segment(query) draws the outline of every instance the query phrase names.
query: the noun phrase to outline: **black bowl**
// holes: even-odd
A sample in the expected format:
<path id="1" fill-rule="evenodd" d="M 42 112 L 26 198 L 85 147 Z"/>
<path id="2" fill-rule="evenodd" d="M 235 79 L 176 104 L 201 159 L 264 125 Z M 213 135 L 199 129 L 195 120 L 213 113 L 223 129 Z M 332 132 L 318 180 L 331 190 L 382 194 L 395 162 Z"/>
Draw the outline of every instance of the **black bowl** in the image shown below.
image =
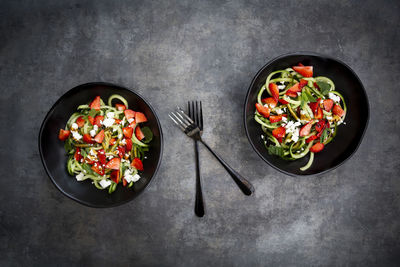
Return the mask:
<path id="1" fill-rule="evenodd" d="M 93 207 L 110 207 L 119 205 L 127 202 L 133 199 L 141 193 L 150 183 L 157 171 L 161 161 L 163 148 L 163 137 L 160 123 L 154 110 L 146 100 L 135 92 L 123 87 L 107 83 L 87 83 L 76 87 L 70 90 L 66 93 L 55 103 L 46 116 L 42 124 L 39 135 L 39 149 L 43 165 L 47 173 L 51 180 L 60 191 L 72 199 L 82 204 Z M 141 175 L 142 178 L 130 188 L 118 186 L 116 191 L 112 194 L 108 194 L 108 190 L 99 190 L 87 180 L 78 183 L 76 179 L 68 174 L 66 168 L 67 157 L 63 145 L 65 143 L 58 139 L 58 133 L 60 128 L 64 128 L 67 121 L 70 116 L 80 104 L 86 103 L 92 100 L 95 96 L 100 95 L 104 101 L 112 94 L 118 94 L 124 97 L 128 102 L 130 108 L 143 112 L 149 121 L 145 123 L 153 132 L 154 138 L 150 144 L 150 151 L 146 153 L 147 159 L 143 161 L 144 171 Z"/>
<path id="2" fill-rule="evenodd" d="M 369 119 L 369 105 L 366 92 L 360 80 L 351 68 L 339 60 L 326 56 L 314 53 L 304 52 L 306 53 L 293 53 L 280 56 L 272 60 L 263 67 L 256 75 L 252 81 L 246 96 L 244 110 L 244 123 L 247 136 L 252 146 L 257 153 L 263 160 L 276 169 L 288 175 L 311 175 L 323 173 L 333 169 L 339 166 L 352 156 L 359 146 L 366 130 Z M 334 140 L 325 147 L 324 150 L 316 154 L 312 165 L 307 171 L 300 171 L 299 168 L 305 165 L 308 160 L 308 156 L 295 161 L 286 161 L 276 156 L 270 155 L 265 147 L 261 138 L 262 131 L 260 126 L 254 119 L 255 105 L 259 90 L 265 82 L 268 75 L 275 70 L 284 69 L 298 64 L 300 62 L 306 65 L 310 65 L 314 67 L 314 76 L 326 76 L 332 79 L 338 91 L 343 95 L 348 109 L 345 120 L 346 124 L 338 126 L 338 132 Z"/>

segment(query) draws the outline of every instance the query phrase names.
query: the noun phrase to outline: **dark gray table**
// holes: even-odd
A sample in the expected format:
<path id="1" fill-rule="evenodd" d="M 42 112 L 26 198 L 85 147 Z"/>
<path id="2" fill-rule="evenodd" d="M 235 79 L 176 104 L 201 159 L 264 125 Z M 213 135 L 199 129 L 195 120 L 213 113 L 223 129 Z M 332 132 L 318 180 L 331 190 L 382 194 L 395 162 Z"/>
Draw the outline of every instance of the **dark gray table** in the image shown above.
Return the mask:
<path id="1" fill-rule="evenodd" d="M 121 265 L 158 266 L 393 266 L 400 263 L 400 211 L 399 86 L 400 62 L 399 1 L 343 1 L 181 1 L 4 1 L 0 3 L 1 161 L 0 200 L 0 266 L 34 265 L 39 266 L 117 266 Z M 264 163 L 251 148 L 245 135 L 242 120 L 244 97 L 253 75 L 269 60 L 281 54 L 300 50 L 314 51 L 337 57 L 350 65 L 360 77 L 367 90 L 371 107 L 371 120 L 364 140 L 357 153 L 341 167 L 321 177 L 295 178 L 281 174 Z M 37 142 L 39 127 L 48 109 L 65 92 L 76 85 L 92 81 L 107 81 L 132 88 L 147 98 L 159 113 L 165 137 L 165 150 L 162 165 L 155 180 L 144 194 L 128 204 L 113 209 L 94 209 L 83 206 L 63 196 L 48 179 L 39 158 Z M 193 99 L 203 100 L 205 110 L 205 138 L 231 164 L 254 184 L 257 193 L 251 197 L 244 196 L 210 153 L 201 147 L 201 165 L 207 213 L 201 220 L 193 214 L 195 181 L 193 143 L 176 129 L 166 116 L 169 109 Z"/>

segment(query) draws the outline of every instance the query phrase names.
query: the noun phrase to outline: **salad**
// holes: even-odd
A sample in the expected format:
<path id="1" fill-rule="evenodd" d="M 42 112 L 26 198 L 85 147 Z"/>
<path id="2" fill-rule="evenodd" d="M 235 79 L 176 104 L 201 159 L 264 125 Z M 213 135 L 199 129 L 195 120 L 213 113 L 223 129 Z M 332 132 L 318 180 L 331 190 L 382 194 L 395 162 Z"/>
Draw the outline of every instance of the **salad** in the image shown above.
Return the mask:
<path id="1" fill-rule="evenodd" d="M 127 101 L 121 96 L 114 94 L 108 98 L 107 106 L 100 97 L 96 96 L 93 101 L 88 104 L 78 106 L 77 112 L 73 113 L 66 124 L 65 129 L 60 129 L 58 138 L 65 142 L 64 147 L 69 157 L 67 163 L 67 169 L 69 174 L 75 177 L 77 181 L 82 181 L 90 179 L 96 188 L 101 189 L 107 189 L 110 194 L 116 190 L 117 187 L 121 182 L 124 187 L 132 187 L 134 183 L 140 179 L 140 172 L 144 170 L 142 161 L 146 159 L 145 154 L 153 137 L 151 130 L 147 127 L 141 127 L 147 120 L 146 116 L 140 112 L 129 109 Z M 121 102 L 112 106 L 113 99 Z"/>
<path id="2" fill-rule="evenodd" d="M 325 146 L 332 141 L 336 134 L 338 125 L 344 124 L 347 108 L 343 96 L 335 90 L 335 85 L 331 79 L 323 76 L 313 77 L 313 66 L 305 66 L 300 63 L 296 66 L 282 70 L 278 70 L 270 73 L 260 90 L 257 97 L 256 109 L 254 118 L 261 126 L 264 133 L 261 137 L 269 153 L 280 157 L 286 160 L 296 160 L 309 155 L 308 163 L 299 169 L 305 171 L 312 165 L 314 158 L 314 154 L 323 150 Z M 267 93 L 269 97 L 263 98 Z"/>

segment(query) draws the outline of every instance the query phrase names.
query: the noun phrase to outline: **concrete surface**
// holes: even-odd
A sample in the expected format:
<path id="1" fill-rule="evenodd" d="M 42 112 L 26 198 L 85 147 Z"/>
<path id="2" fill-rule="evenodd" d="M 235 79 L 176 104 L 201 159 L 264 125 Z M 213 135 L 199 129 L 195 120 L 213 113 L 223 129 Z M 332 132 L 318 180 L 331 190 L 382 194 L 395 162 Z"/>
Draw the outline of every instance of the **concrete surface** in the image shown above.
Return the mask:
<path id="1" fill-rule="evenodd" d="M 333 266 L 395 266 L 400 264 L 400 194 L 399 99 L 398 79 L 400 72 L 399 1 L 125 1 L 4 1 L 0 1 L 0 116 L 1 120 L 0 219 L 0 266 Z M 245 136 L 242 120 L 244 96 L 253 76 L 268 60 L 281 54 L 301 50 L 315 51 L 337 57 L 350 65 L 359 75 L 367 90 L 371 106 L 370 125 L 360 149 L 347 163 L 322 177 L 294 178 L 281 174 L 265 164 L 252 149 Z M 65 92 L 76 85 L 92 81 L 107 81 L 133 88 L 145 96 L 158 111 L 165 135 L 165 152 L 160 170 L 154 182 L 143 195 L 131 203 L 113 209 L 96 209 L 85 207 L 63 196 L 48 179 L 39 158 L 37 140 L 40 125 L 48 109 Z M 207 213 L 201 220 L 193 214 L 195 184 L 193 143 L 176 129 L 167 117 L 167 111 L 192 99 L 205 101 L 205 138 L 230 163 L 254 184 L 257 193 L 252 197 L 246 197 L 239 191 L 224 170 L 205 149 L 201 147 L 201 165 Z"/>

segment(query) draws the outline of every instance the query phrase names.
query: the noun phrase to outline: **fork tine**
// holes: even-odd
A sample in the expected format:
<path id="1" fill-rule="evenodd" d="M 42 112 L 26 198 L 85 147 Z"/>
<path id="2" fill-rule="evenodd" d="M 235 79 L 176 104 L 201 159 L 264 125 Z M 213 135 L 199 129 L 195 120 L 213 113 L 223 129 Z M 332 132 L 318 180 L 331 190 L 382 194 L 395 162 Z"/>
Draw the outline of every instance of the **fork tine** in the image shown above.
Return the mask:
<path id="1" fill-rule="evenodd" d="M 180 126 L 180 128 L 183 132 L 185 129 L 182 125 L 175 120 L 169 113 L 168 115 L 179 128 Z"/>
<path id="2" fill-rule="evenodd" d="M 195 106 L 195 101 L 192 101 L 193 117 L 193 119 L 196 125 L 198 125 L 197 114 L 197 108 Z"/>
<path id="3" fill-rule="evenodd" d="M 192 124 L 186 119 L 178 112 L 172 112 L 178 120 L 182 122 L 184 125 L 184 127 L 187 127 Z"/>
<path id="4" fill-rule="evenodd" d="M 198 101 L 195 101 L 195 111 L 196 125 L 200 126 L 199 125 L 199 112 L 198 105 Z"/>
<path id="5" fill-rule="evenodd" d="M 200 120 L 199 124 L 200 124 L 199 126 L 202 131 L 203 127 L 203 120 L 202 107 L 202 103 L 200 100 L 200 113 L 199 111 Z"/>
<path id="6" fill-rule="evenodd" d="M 193 118 L 192 117 L 192 114 L 190 106 L 190 101 L 188 101 L 188 105 L 187 108 L 189 117 Z"/>
<path id="7" fill-rule="evenodd" d="M 189 124 L 191 124 L 195 122 L 187 115 L 186 114 L 180 107 L 177 107 L 177 109 L 179 112 L 179 113 L 177 112 L 177 114 L 183 115 L 184 118 L 188 121 L 189 121 Z"/>

